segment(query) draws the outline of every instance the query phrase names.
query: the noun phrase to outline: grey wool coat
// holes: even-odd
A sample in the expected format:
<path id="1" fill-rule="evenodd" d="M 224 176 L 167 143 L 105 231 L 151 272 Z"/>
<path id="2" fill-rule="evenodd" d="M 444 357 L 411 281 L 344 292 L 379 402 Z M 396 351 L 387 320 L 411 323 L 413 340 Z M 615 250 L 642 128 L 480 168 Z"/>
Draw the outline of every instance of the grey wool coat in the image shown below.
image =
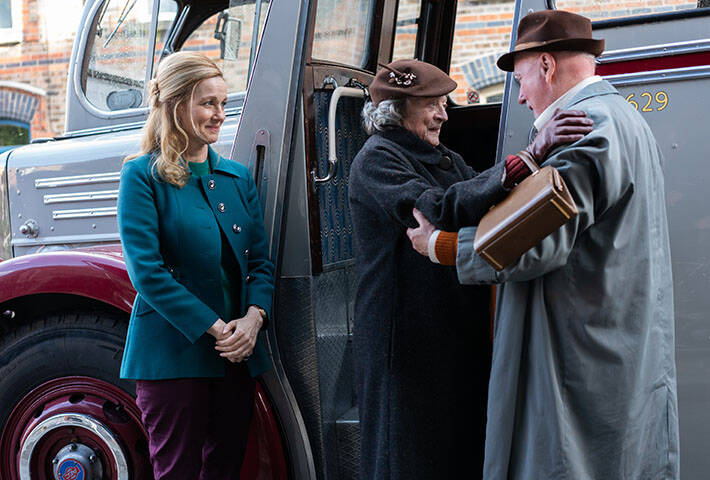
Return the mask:
<path id="1" fill-rule="evenodd" d="M 466 165 L 460 156 L 441 146 L 435 148 L 406 130 L 398 128 L 373 134 L 355 158 L 351 169 L 349 191 L 358 274 L 355 305 L 354 348 L 356 386 L 361 424 L 361 479 L 416 479 L 455 478 L 464 470 L 475 477 L 481 476 L 486 396 L 490 362 L 489 312 L 490 297 L 489 288 L 460 286 L 455 268 L 434 264 L 414 251 L 406 234 L 406 229 L 417 225 L 411 213 L 415 206 L 442 224 L 477 222 L 490 205 L 505 195 L 501 182 L 503 167 L 498 166 L 479 175 Z"/>
<path id="2" fill-rule="evenodd" d="M 518 262 L 497 273 L 472 251 L 476 227 L 459 230 L 457 269 L 462 284 L 505 282 L 499 289 L 488 410 L 484 479 L 670 479 L 679 477 L 679 451 L 674 336 L 673 291 L 661 152 L 646 122 L 607 81 L 600 81 L 587 86 L 563 108 L 583 110 L 594 120 L 594 131 L 581 140 L 553 152 L 544 163 L 559 169 L 577 204 L 580 214 L 521 257 Z"/>

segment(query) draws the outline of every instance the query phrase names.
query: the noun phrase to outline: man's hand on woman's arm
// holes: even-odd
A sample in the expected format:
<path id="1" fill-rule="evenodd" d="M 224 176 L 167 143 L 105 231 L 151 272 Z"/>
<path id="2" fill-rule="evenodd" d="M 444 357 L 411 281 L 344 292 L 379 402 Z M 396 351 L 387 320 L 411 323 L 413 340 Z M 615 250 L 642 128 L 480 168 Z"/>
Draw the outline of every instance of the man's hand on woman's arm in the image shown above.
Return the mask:
<path id="1" fill-rule="evenodd" d="M 418 228 L 407 228 L 407 234 L 415 250 L 422 255 L 429 256 L 429 242 L 431 235 L 436 231 L 434 227 L 419 210 L 415 209 L 413 211 L 413 215 L 418 223 Z"/>
<path id="2" fill-rule="evenodd" d="M 507 155 L 505 162 L 505 174 L 503 182 L 505 188 L 510 189 L 523 180 L 532 173 L 522 157 L 530 155 L 532 160 L 539 165 L 545 160 L 549 152 L 560 146 L 576 142 L 592 131 L 593 127 L 593 120 L 586 117 L 585 111 L 575 110 L 563 110 L 557 109 L 551 119 L 546 122 L 533 141 L 525 150 L 515 155 Z"/>
<path id="3" fill-rule="evenodd" d="M 456 260 L 458 244 L 458 234 L 455 232 L 449 232 L 436 229 L 419 210 L 413 209 L 413 215 L 419 224 L 417 228 L 410 228 L 406 231 L 413 247 L 417 252 L 429 258 L 432 262 L 444 265 L 452 266 L 456 264 Z"/>

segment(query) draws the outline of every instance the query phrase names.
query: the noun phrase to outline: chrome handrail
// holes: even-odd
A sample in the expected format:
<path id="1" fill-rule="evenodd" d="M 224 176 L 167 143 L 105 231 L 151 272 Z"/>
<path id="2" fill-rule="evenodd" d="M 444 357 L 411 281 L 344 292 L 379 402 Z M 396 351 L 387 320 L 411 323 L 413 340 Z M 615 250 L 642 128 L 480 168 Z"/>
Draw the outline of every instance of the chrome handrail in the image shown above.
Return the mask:
<path id="1" fill-rule="evenodd" d="M 334 89 L 330 101 L 328 117 L 328 170 L 325 177 L 318 177 L 317 169 L 311 170 L 311 177 L 315 186 L 329 181 L 334 177 L 338 163 L 336 148 L 335 123 L 338 103 L 341 97 L 345 97 L 364 98 L 366 94 L 365 90 L 360 88 L 348 87 L 343 86 Z"/>

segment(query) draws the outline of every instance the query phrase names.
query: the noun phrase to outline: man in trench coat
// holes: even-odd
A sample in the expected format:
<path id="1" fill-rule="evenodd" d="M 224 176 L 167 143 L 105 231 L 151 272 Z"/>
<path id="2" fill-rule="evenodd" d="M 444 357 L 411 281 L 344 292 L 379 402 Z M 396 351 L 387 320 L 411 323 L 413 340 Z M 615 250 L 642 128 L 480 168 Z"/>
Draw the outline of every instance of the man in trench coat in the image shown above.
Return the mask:
<path id="1" fill-rule="evenodd" d="M 521 87 L 519 101 L 533 109 L 539 125 L 554 107 L 582 109 L 594 120 L 594 131 L 574 144 L 554 150 L 543 164 L 558 168 L 573 196 L 580 214 L 499 273 L 473 251 L 476 227 L 461 228 L 456 235 L 441 231 L 430 244 L 433 228 L 418 212 L 421 226 L 408 232 L 417 251 L 435 257 L 446 242 L 454 241 L 453 255 L 440 262 L 455 264 L 461 284 L 501 283 L 497 305 L 493 358 L 489 393 L 484 474 L 485 479 L 666 479 L 679 477 L 679 450 L 674 339 L 673 291 L 661 152 L 646 122 L 608 82 L 594 76 L 593 56 L 601 55 L 604 40 L 591 39 L 591 24 L 586 18 L 563 11 L 542 11 L 529 14 L 521 20 L 515 49 L 499 59 L 498 66 L 514 73 Z"/>

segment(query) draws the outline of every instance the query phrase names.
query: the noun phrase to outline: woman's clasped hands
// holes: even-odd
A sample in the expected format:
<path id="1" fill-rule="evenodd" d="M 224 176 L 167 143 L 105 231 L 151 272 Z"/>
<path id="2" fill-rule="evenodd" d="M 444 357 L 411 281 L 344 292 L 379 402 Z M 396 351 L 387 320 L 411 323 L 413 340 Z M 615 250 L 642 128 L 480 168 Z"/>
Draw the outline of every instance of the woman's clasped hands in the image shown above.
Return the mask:
<path id="1" fill-rule="evenodd" d="M 232 320 L 226 324 L 222 319 L 219 319 L 206 331 L 216 339 L 215 349 L 220 352 L 220 356 L 225 358 L 233 363 L 240 362 L 249 358 L 254 348 L 258 334 L 263 324 L 263 318 L 256 307 L 250 306 L 245 316 L 241 318 Z"/>

